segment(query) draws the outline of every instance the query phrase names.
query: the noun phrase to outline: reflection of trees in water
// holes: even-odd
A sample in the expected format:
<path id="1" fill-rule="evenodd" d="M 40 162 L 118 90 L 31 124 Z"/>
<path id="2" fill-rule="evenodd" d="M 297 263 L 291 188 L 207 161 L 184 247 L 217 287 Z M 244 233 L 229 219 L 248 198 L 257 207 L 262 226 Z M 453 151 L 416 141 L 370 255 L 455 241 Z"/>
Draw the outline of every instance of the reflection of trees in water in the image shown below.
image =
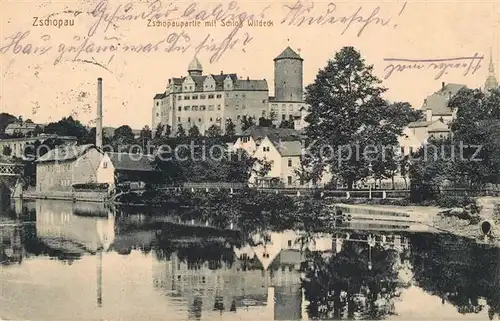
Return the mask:
<path id="1" fill-rule="evenodd" d="M 423 235 L 411 237 L 413 269 L 416 283 L 426 291 L 442 298 L 443 302 L 447 301 L 456 307 L 458 312 L 463 314 L 480 312 L 485 308 L 481 303 L 480 299 L 485 298 L 489 308 L 489 314 L 491 319 L 500 312 L 500 248 L 487 248 L 483 245 L 478 245 L 473 241 L 449 235 Z"/>
<path id="2" fill-rule="evenodd" d="M 165 237 L 164 233 L 159 233 L 156 239 L 156 243 L 154 247 L 154 252 L 158 260 L 169 260 L 172 254 L 176 253 L 179 260 L 186 262 L 189 267 L 199 267 L 208 261 L 208 267 L 213 270 L 222 268 L 222 262 L 231 267 L 234 262 L 234 254 L 231 243 L 227 241 L 201 239 L 187 243 Z"/>
<path id="3" fill-rule="evenodd" d="M 398 295 L 397 291 L 398 287 L 397 259 L 399 254 L 393 250 L 385 250 L 377 245 L 371 249 L 372 269 L 368 269 L 369 255 L 369 246 L 365 243 L 345 242 L 343 250 L 330 258 L 324 258 L 318 254 L 314 254 L 307 270 L 303 285 L 306 297 L 309 302 L 308 311 L 311 318 L 331 319 L 356 318 L 381 319 L 394 313 L 394 297 Z"/>

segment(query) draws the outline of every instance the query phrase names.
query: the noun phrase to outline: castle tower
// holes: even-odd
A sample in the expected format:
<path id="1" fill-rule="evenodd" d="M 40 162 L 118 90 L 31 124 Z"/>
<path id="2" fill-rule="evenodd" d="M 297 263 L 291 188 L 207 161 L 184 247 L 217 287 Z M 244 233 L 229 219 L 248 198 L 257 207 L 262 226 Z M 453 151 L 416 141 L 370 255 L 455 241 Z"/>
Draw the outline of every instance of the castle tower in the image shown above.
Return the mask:
<path id="1" fill-rule="evenodd" d="M 275 96 L 275 101 L 284 101 L 299 102 L 303 100 L 303 59 L 293 50 L 288 46 L 283 52 L 274 59 L 274 65 L 275 72 L 274 76 Z"/>
<path id="2" fill-rule="evenodd" d="M 189 65 L 188 70 L 189 75 L 202 75 L 202 73 L 203 69 L 201 64 L 197 58 L 195 56 Z"/>
<path id="3" fill-rule="evenodd" d="M 488 67 L 489 74 L 485 82 L 484 88 L 485 92 L 488 92 L 490 90 L 498 87 L 498 82 L 495 75 L 494 66 L 493 61 L 491 47 L 490 49 L 490 58 L 489 69 Z"/>

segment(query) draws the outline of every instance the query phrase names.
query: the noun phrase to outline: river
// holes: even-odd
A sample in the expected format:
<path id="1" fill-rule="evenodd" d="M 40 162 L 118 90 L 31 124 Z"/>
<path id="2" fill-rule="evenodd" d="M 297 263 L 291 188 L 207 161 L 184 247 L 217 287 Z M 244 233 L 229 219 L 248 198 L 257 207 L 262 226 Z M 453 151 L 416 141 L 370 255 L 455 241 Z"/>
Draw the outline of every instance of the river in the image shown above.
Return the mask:
<path id="1" fill-rule="evenodd" d="M 223 231 L 202 226 L 178 225 L 176 221 L 140 210 L 110 208 L 99 204 L 41 200 L 34 202 L 16 202 L 0 207 L 0 319 L 5 320 L 305 320 L 309 319 L 458 320 L 496 320 L 500 311 L 500 250 L 450 235 L 403 231 L 376 231 L 345 230 L 332 234 L 311 234 L 299 231 L 269 232 L 244 238 L 234 231 Z"/>

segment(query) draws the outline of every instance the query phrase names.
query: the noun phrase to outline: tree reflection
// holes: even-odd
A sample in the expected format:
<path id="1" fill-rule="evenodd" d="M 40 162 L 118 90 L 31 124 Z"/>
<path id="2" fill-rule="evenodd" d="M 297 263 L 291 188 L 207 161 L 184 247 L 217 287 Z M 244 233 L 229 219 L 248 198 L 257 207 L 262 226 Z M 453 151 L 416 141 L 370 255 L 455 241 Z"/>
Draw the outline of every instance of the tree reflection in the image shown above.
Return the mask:
<path id="1" fill-rule="evenodd" d="M 463 314 L 478 313 L 486 308 L 480 299 L 485 299 L 488 306 L 488 313 L 491 320 L 500 313 L 500 286 L 499 282 L 500 268 L 500 250 L 496 248 L 488 248 L 483 245 L 476 244 L 473 240 L 469 240 L 449 235 L 423 235 L 411 237 L 413 267 L 416 283 L 426 291 L 441 298 L 443 302 L 448 302 L 455 306 L 458 312 Z"/>
<path id="2" fill-rule="evenodd" d="M 329 258 L 324 258 L 318 254 L 314 253 L 303 282 L 306 297 L 309 302 L 308 310 L 310 318 L 331 319 L 357 319 L 361 318 L 372 319 L 382 319 L 389 315 L 394 314 L 394 297 L 398 295 L 397 291 L 398 287 L 397 259 L 399 254 L 394 250 L 386 250 L 377 245 L 371 249 L 372 270 L 368 269 L 370 253 L 369 246 L 365 243 L 346 242 L 342 251 Z"/>

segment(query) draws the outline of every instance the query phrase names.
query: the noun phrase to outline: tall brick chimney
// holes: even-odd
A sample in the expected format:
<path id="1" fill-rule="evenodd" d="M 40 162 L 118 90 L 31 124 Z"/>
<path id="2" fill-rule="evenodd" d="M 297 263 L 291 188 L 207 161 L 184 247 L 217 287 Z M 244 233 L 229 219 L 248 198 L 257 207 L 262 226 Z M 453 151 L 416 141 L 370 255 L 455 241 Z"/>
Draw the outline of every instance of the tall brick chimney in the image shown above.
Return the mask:
<path id="1" fill-rule="evenodd" d="M 97 109 L 96 130 L 96 141 L 95 143 L 97 147 L 102 148 L 102 130 L 103 132 L 102 125 L 102 78 L 99 77 L 97 80 L 98 81 L 97 92 Z"/>

